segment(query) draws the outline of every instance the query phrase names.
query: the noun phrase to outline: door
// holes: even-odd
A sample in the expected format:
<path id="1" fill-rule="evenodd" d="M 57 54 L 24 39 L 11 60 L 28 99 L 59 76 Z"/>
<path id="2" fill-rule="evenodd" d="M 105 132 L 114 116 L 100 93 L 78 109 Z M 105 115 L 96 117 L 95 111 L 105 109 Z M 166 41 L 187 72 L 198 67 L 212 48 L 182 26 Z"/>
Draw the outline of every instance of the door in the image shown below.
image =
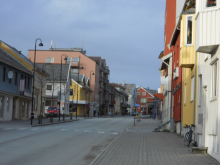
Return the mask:
<path id="1" fill-rule="evenodd" d="M 3 98 L 4 97 L 0 96 L 0 117 L 3 118 Z"/>

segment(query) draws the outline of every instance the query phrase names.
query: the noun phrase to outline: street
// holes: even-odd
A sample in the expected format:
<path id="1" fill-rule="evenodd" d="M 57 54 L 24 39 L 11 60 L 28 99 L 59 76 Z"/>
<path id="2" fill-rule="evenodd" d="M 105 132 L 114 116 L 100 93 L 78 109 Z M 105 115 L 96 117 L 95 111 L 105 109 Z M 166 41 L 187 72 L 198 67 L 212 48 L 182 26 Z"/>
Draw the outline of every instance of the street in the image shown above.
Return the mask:
<path id="1" fill-rule="evenodd" d="M 102 118 L 84 119 L 82 118 L 78 121 L 52 125 L 39 127 L 30 127 L 30 125 L 22 125 L 20 126 L 13 121 L 16 124 L 6 124 L 0 123 L 0 164 L 5 164 L 9 165 L 16 164 L 28 165 L 33 164 L 64 164 L 68 165 L 79 164 L 89 164 L 100 152 L 103 149 L 120 133 L 133 124 L 133 120 L 129 117 L 116 117 L 114 118 Z M 25 123 L 29 124 L 29 121 Z"/>
<path id="2" fill-rule="evenodd" d="M 174 133 L 160 132 L 153 132 L 151 131 L 161 123 L 159 121 L 149 118 L 143 118 L 133 126 L 134 117 L 128 116 L 123 117 L 114 117 L 92 118 L 87 119 L 81 118 L 77 121 L 37 127 L 30 127 L 30 121 L 20 121 L 0 122 L 0 165 L 37 165 L 41 164 L 46 165 L 50 164 L 53 165 L 134 165 L 185 165 L 197 164 L 201 165 L 211 164 L 220 165 L 217 161 L 208 154 L 196 154 L 192 153 L 191 147 L 183 146 L 183 139 Z"/>

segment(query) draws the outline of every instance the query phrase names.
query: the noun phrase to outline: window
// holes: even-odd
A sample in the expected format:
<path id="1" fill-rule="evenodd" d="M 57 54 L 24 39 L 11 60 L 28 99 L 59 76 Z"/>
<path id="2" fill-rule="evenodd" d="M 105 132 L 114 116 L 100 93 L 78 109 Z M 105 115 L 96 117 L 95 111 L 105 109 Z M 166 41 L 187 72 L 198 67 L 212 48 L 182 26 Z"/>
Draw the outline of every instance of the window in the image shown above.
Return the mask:
<path id="1" fill-rule="evenodd" d="M 45 106 L 51 106 L 51 100 L 46 100 Z"/>
<path id="2" fill-rule="evenodd" d="M 67 64 L 70 64 L 71 62 L 71 58 L 67 58 Z"/>
<path id="3" fill-rule="evenodd" d="M 15 80 L 14 84 L 17 85 L 17 72 L 15 72 Z"/>
<path id="4" fill-rule="evenodd" d="M 211 7 L 216 6 L 216 0 L 207 0 L 207 7 Z"/>
<path id="5" fill-rule="evenodd" d="M 140 92 L 137 92 L 137 95 L 140 95 Z"/>
<path id="6" fill-rule="evenodd" d="M 187 30 L 186 33 L 186 41 L 187 39 L 186 43 L 188 44 L 192 44 L 192 25 L 193 27 L 192 21 L 193 17 L 191 16 L 187 16 L 187 20 L 186 29 Z"/>
<path id="7" fill-rule="evenodd" d="M 9 83 L 11 83 L 11 78 L 9 78 Z"/>
<path id="8" fill-rule="evenodd" d="M 74 73 L 78 74 L 79 69 L 72 69 L 72 73 Z"/>
<path id="9" fill-rule="evenodd" d="M 185 93 L 184 97 L 185 95 L 184 100 L 184 104 L 186 104 L 186 92 L 187 88 L 186 90 L 187 87 L 185 83 L 185 91 L 184 95 Z"/>
<path id="10" fill-rule="evenodd" d="M 142 95 L 146 95 L 146 92 L 142 92 Z"/>
<path id="11" fill-rule="evenodd" d="M 9 99 L 10 98 L 6 97 L 6 101 L 7 111 L 9 111 Z"/>
<path id="12" fill-rule="evenodd" d="M 52 90 L 52 85 L 47 85 L 47 90 Z"/>
<path id="13" fill-rule="evenodd" d="M 146 103 L 146 99 L 142 98 L 141 101 L 141 103 Z"/>
<path id="14" fill-rule="evenodd" d="M 78 63 L 79 62 L 79 58 L 73 58 L 73 63 Z"/>
<path id="15" fill-rule="evenodd" d="M 23 79 L 23 75 L 21 75 L 21 79 Z"/>
<path id="16" fill-rule="evenodd" d="M 30 86 L 30 77 L 28 77 L 27 86 L 28 90 Z"/>
<path id="17" fill-rule="evenodd" d="M 46 58 L 46 63 L 54 63 L 54 57 L 48 57 L 50 58 Z"/>
<path id="18" fill-rule="evenodd" d="M 25 88 L 27 88 L 27 76 L 25 76 Z"/>
<path id="19" fill-rule="evenodd" d="M 5 81 L 6 72 L 6 68 L 3 67 L 3 74 L 2 81 Z"/>
<path id="20" fill-rule="evenodd" d="M 212 98 L 216 98 L 217 96 L 218 80 L 217 82 L 218 74 L 218 61 L 215 61 L 212 65 Z"/>
<path id="21" fill-rule="evenodd" d="M 194 99 L 194 76 L 192 76 L 191 79 L 191 101 L 195 100 Z"/>
<path id="22" fill-rule="evenodd" d="M 198 80 L 198 106 L 201 106 L 202 98 L 202 75 L 199 75 Z"/>

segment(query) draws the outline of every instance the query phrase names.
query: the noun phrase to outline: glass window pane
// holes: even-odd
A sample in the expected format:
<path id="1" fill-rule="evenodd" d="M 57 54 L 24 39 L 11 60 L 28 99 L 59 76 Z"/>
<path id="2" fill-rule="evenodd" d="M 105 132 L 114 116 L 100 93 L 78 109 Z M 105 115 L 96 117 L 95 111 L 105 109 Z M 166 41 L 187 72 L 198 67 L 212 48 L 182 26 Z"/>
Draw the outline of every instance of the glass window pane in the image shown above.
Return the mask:
<path id="1" fill-rule="evenodd" d="M 187 26 L 187 44 L 192 44 L 192 17 L 188 17 Z"/>
<path id="2" fill-rule="evenodd" d="M 73 58 L 73 63 L 78 63 L 79 62 L 79 58 Z"/>
<path id="3" fill-rule="evenodd" d="M 207 7 L 211 7 L 216 6 L 216 0 L 207 0 Z"/>

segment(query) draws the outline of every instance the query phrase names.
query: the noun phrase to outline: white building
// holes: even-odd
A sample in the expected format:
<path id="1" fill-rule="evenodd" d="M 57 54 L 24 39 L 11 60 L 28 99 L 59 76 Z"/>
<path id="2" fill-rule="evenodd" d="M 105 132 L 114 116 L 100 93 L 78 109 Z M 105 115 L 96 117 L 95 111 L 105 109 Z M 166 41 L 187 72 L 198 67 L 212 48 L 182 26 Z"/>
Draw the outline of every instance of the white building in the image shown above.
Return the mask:
<path id="1" fill-rule="evenodd" d="M 220 138 L 218 134 L 220 131 L 220 116 L 219 118 L 220 110 L 220 103 L 219 96 L 220 92 L 219 85 L 219 62 L 220 52 L 219 48 L 220 40 L 220 0 L 215 0 L 212 4 L 207 0 L 196 0 L 196 39 L 197 63 L 198 72 L 197 73 L 197 88 L 196 121 L 197 121 L 196 128 L 197 142 L 199 147 L 208 147 L 208 153 L 220 162 L 219 148 Z"/>

